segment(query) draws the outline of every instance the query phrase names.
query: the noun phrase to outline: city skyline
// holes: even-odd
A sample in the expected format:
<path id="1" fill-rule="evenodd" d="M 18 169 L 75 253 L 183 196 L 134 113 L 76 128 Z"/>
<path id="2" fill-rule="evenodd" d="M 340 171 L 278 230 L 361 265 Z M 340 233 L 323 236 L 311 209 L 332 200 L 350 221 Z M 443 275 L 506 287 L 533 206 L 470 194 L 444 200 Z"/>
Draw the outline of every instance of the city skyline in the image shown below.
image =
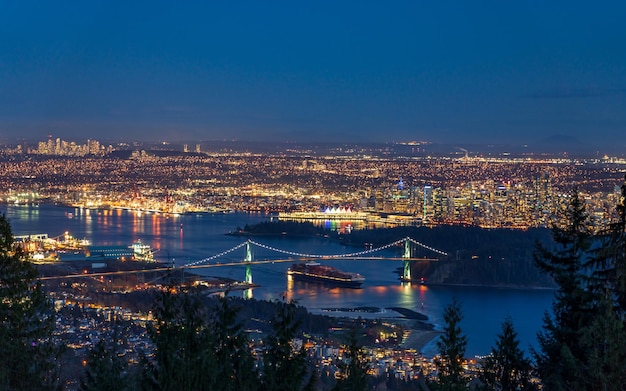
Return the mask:
<path id="1" fill-rule="evenodd" d="M 609 1 L 603 8 L 583 2 L 508 4 L 490 2 L 478 7 L 460 2 L 432 5 L 402 2 L 389 6 L 372 3 L 258 4 L 254 3 L 211 5 L 189 4 L 172 8 L 161 2 L 147 6 L 103 2 L 51 4 L 20 3 L 8 4 L 0 17 L 0 33 L 10 38 L 0 44 L 0 138 L 43 140 L 49 133 L 64 139 L 91 138 L 158 140 L 338 141 L 381 142 L 424 140 L 436 143 L 465 144 L 470 143 L 537 144 L 554 142 L 591 148 L 622 147 L 626 144 L 625 78 L 626 56 L 622 48 L 626 30 L 620 19 L 626 5 Z"/>

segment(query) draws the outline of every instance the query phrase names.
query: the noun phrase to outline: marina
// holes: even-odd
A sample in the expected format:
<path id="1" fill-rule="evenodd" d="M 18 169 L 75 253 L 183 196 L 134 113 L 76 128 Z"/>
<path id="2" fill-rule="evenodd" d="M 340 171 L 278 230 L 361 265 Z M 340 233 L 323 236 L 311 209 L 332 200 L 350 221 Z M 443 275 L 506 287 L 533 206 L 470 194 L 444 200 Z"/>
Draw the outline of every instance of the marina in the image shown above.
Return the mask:
<path id="1" fill-rule="evenodd" d="M 155 252 L 149 245 L 142 243 L 140 239 L 129 245 L 107 246 L 93 246 L 91 240 L 85 239 L 78 239 L 67 231 L 63 234 L 55 237 L 51 237 L 46 233 L 14 235 L 14 246 L 19 249 L 28 257 L 37 262 L 53 262 L 61 260 L 61 258 L 67 258 L 65 254 L 72 254 L 72 258 L 77 259 L 83 258 L 88 259 L 90 258 L 139 261 L 150 262 L 155 262 L 154 254 Z"/>

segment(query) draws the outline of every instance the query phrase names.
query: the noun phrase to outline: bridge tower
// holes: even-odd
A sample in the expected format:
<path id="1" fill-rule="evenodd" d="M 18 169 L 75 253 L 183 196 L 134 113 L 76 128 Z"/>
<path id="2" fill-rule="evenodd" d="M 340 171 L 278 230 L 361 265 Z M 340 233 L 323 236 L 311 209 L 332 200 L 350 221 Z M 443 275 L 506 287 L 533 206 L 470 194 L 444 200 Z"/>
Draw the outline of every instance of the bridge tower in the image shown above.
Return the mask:
<path id="1" fill-rule="evenodd" d="M 253 282 L 251 266 L 251 264 L 250 264 L 253 260 L 252 249 L 252 245 L 250 241 L 251 240 L 248 240 L 246 246 L 246 255 L 244 261 L 245 264 L 246 262 L 245 271 L 245 282 L 248 284 L 252 284 Z"/>
<path id="2" fill-rule="evenodd" d="M 410 263 L 411 253 L 411 244 L 409 238 L 407 237 L 404 241 L 404 251 L 403 258 L 405 258 L 404 262 L 404 266 L 402 280 L 405 281 L 411 281 L 411 267 Z"/>

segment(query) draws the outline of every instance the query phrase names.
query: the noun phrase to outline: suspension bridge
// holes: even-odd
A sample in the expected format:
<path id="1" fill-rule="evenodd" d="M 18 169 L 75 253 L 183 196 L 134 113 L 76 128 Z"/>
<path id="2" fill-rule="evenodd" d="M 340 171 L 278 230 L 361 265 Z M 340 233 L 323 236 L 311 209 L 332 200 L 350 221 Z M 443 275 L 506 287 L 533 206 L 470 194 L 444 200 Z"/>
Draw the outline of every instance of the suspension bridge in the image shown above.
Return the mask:
<path id="1" fill-rule="evenodd" d="M 76 274 L 61 276 L 40 277 L 41 280 L 64 278 L 93 277 L 152 272 L 159 271 L 188 270 L 208 268 L 224 267 L 245 266 L 245 274 L 244 283 L 253 285 L 253 277 L 252 270 L 254 265 L 272 264 L 276 263 L 316 261 L 346 260 L 359 261 L 369 260 L 382 261 L 403 261 L 403 268 L 402 281 L 412 281 L 411 262 L 435 262 L 448 255 L 446 252 L 427 245 L 409 237 L 407 237 L 379 247 L 356 252 L 336 254 L 313 254 L 297 252 L 278 248 L 257 242 L 249 239 L 227 250 L 203 259 L 174 267 L 173 266 L 141 270 L 133 270 L 110 272 Z M 253 247 L 261 248 L 276 253 L 289 256 L 288 258 L 255 260 L 253 254 Z M 214 262 L 244 247 L 245 247 L 245 255 L 242 261 L 222 262 Z M 375 254 L 403 244 L 403 252 L 401 257 L 377 256 Z M 416 251 L 419 247 L 432 256 L 417 257 Z"/>

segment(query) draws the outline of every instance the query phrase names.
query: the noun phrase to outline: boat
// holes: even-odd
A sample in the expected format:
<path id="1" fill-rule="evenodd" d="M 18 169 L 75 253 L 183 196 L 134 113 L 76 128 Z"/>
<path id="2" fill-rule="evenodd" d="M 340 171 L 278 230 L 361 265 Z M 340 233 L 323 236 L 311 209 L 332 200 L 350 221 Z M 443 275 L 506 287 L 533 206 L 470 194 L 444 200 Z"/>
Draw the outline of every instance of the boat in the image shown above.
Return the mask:
<path id="1" fill-rule="evenodd" d="M 136 260 L 151 262 L 155 261 L 154 260 L 154 252 L 149 245 L 142 243 L 140 238 L 129 247 L 133 250 L 133 258 Z"/>
<path id="2" fill-rule="evenodd" d="M 328 285 L 338 287 L 359 288 L 366 279 L 361 274 L 341 271 L 331 266 L 325 265 L 315 262 L 308 262 L 306 263 L 294 263 L 287 271 L 287 275 L 295 281 L 310 282 Z"/>

